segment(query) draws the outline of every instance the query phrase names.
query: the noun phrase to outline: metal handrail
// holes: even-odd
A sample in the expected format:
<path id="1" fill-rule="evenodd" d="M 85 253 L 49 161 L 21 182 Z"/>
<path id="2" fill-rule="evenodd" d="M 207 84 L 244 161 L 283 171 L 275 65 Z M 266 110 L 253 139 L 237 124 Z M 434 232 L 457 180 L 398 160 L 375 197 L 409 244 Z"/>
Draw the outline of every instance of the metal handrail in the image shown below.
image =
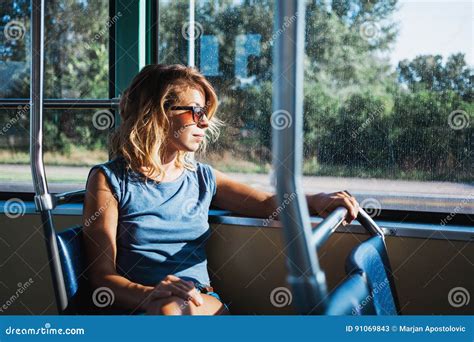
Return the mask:
<path id="1" fill-rule="evenodd" d="M 43 121 L 44 65 L 44 0 L 31 0 L 31 38 L 32 50 L 30 97 L 30 149 L 31 167 L 33 182 L 35 193 L 35 200 L 36 210 L 40 212 L 42 221 L 42 226 L 46 243 L 47 251 L 51 267 L 51 272 L 55 296 L 58 309 L 61 313 L 67 306 L 67 298 L 62 268 L 57 245 L 57 241 L 53 223 L 51 211 L 54 205 L 53 197 L 48 190 L 43 159 Z"/>
<path id="2" fill-rule="evenodd" d="M 325 274 L 321 269 L 317 256 L 317 249 L 321 247 L 347 216 L 347 209 L 342 207 L 335 210 L 313 231 L 311 225 L 307 203 L 301 185 L 303 106 L 303 82 L 304 74 L 303 65 L 305 18 L 305 0 L 275 0 L 275 18 L 274 35 L 276 39 L 274 49 L 274 65 L 273 112 L 271 120 L 273 128 L 273 166 L 275 170 L 277 199 L 281 211 L 280 216 L 284 229 L 284 235 L 288 251 L 288 263 L 289 272 L 288 281 L 293 290 L 296 306 L 301 314 L 322 314 L 326 311 L 327 287 Z M 373 235 L 379 235 L 383 238 L 383 232 L 365 211 L 361 209 L 357 220 Z M 292 25 L 287 25 L 288 18 L 294 19 Z M 289 194 L 295 199 L 288 202 Z"/>
<path id="3" fill-rule="evenodd" d="M 329 238 L 343 222 L 346 216 L 348 211 L 345 207 L 339 207 L 334 210 L 313 230 L 312 239 L 312 243 L 315 249 L 317 250 L 322 247 Z M 380 236 L 385 244 L 385 239 L 384 232 L 362 208 L 360 208 L 358 213 L 357 220 L 366 230 L 371 236 Z"/>
<path id="4" fill-rule="evenodd" d="M 381 237 L 384 241 L 385 243 L 385 236 L 383 231 L 375 222 L 370 215 L 361 208 L 360 207 L 357 219 L 362 226 L 372 235 L 377 235 Z"/>
<path id="5" fill-rule="evenodd" d="M 52 200 L 49 194 L 46 180 L 43 159 L 43 141 L 42 137 L 43 131 L 43 105 L 44 83 L 44 13 L 43 11 L 44 5 L 43 1 L 32 1 L 32 22 L 31 24 L 32 50 L 30 97 L 30 155 L 34 189 L 36 194 L 35 199 L 36 204 L 39 210 L 47 210 L 52 209 Z"/>
<path id="6" fill-rule="evenodd" d="M 43 99 L 43 108 L 54 109 L 117 109 L 119 105 L 119 98 L 114 98 L 112 99 Z M 30 99 L 16 98 L 12 98 L 8 99 L 2 98 L 4 99 L 0 99 L 0 109 L 18 109 L 19 106 L 26 106 L 30 103 Z"/>
<path id="7" fill-rule="evenodd" d="M 302 314 L 317 313 L 312 311 L 327 294 L 327 288 L 324 272 L 322 272 L 312 245 L 312 228 L 306 199 L 301 188 L 302 138 L 301 134 L 303 126 L 303 80 L 304 76 L 303 63 L 304 52 L 305 0 L 276 0 L 275 7 L 274 36 L 276 37 L 274 46 L 273 93 L 273 111 L 271 119 L 273 128 L 273 167 L 277 178 L 276 187 L 277 199 L 282 209 L 280 217 L 284 228 L 284 235 L 288 251 L 288 263 L 289 272 L 288 281 L 294 292 L 295 305 Z M 296 19 L 288 26 L 288 18 Z M 290 202 L 287 198 L 294 198 Z"/>
<path id="8" fill-rule="evenodd" d="M 54 202 L 54 208 L 58 206 L 59 205 L 72 202 L 83 201 L 85 196 L 86 190 L 77 190 L 73 191 L 65 192 L 63 193 L 53 194 Z"/>
<path id="9" fill-rule="evenodd" d="M 323 245 L 344 220 L 347 214 L 348 210 L 343 207 L 339 207 L 333 211 L 313 230 L 312 237 L 312 241 L 313 249 L 319 250 Z"/>

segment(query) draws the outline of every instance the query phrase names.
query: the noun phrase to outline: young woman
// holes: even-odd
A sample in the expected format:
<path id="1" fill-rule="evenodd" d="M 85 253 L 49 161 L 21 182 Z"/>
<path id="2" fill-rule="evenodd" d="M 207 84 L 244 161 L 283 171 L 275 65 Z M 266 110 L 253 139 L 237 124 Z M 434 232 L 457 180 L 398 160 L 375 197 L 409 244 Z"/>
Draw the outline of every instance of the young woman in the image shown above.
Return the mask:
<path id="1" fill-rule="evenodd" d="M 93 288 L 105 287 L 113 292 L 115 305 L 133 312 L 170 315 L 192 314 L 203 315 L 226 314 L 228 310 L 210 286 L 204 243 L 209 235 L 208 210 L 211 204 L 243 215 L 264 218 L 271 216 L 277 208 L 274 194 L 257 190 L 236 181 L 208 165 L 193 160 L 189 154 L 204 149 L 209 137 L 216 138 L 220 121 L 216 118 L 217 96 L 210 83 L 195 69 L 179 65 L 148 65 L 138 74 L 123 95 L 120 105 L 121 124 L 112 139 L 113 159 L 106 163 L 94 166 L 89 174 L 84 209 L 84 235 L 89 264 L 88 274 Z M 329 194 L 306 195 L 311 214 L 324 216 L 338 206 L 344 206 L 350 210 L 345 221 L 350 222 L 357 216 L 358 206 L 356 200 L 345 192 Z"/>

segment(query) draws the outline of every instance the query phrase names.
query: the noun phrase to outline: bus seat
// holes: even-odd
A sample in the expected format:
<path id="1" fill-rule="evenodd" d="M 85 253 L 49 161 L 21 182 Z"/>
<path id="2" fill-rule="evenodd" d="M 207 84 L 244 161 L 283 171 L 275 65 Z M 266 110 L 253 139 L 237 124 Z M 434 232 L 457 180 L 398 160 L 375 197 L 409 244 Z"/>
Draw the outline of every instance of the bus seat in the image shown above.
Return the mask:
<path id="1" fill-rule="evenodd" d="M 105 306 L 105 307 L 94 305 L 93 290 L 86 275 L 87 264 L 82 226 L 76 226 L 58 233 L 57 232 L 58 249 L 62 267 L 68 303 L 67 308 L 60 314 L 72 315 L 76 314 L 87 315 L 132 315 L 138 315 L 145 313 L 139 310 L 132 310 L 120 308 L 113 306 Z"/>
<path id="2" fill-rule="evenodd" d="M 346 270 L 348 274 L 360 274 L 366 277 L 370 292 L 373 299 L 373 303 L 377 315 L 396 315 L 399 313 L 396 294 L 391 273 L 391 269 L 383 238 L 379 236 L 374 236 L 363 242 L 353 249 L 346 262 Z"/>
<path id="3" fill-rule="evenodd" d="M 326 315 L 374 315 L 376 314 L 372 298 L 370 294 L 370 291 L 366 281 L 362 275 L 358 274 L 354 274 L 348 276 L 341 285 L 340 285 L 331 293 L 326 310 Z"/>
<path id="4" fill-rule="evenodd" d="M 87 305 L 90 301 L 88 282 L 84 275 L 86 262 L 84 252 L 84 246 L 82 228 L 81 226 L 75 226 L 57 234 L 58 248 L 61 261 L 65 285 L 68 301 L 68 305 L 63 314 L 77 314 L 89 312 Z"/>

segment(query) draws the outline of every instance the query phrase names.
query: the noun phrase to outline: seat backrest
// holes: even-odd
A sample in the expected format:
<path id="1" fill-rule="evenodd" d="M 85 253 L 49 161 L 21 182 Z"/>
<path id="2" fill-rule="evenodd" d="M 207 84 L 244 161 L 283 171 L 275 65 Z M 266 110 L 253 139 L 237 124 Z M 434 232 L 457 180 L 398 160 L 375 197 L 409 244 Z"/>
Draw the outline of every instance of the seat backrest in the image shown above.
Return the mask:
<path id="1" fill-rule="evenodd" d="M 364 277 L 359 274 L 354 274 L 348 276 L 341 285 L 340 285 L 331 293 L 325 314 L 330 315 L 374 315 L 376 314 L 373 302 L 368 285 Z"/>
<path id="2" fill-rule="evenodd" d="M 383 239 L 379 236 L 374 236 L 363 242 L 353 249 L 346 262 L 346 270 L 348 274 L 359 274 L 366 278 L 375 309 L 377 315 L 396 315 L 399 313 L 398 302 L 388 257 Z"/>
<path id="3" fill-rule="evenodd" d="M 85 252 L 84 237 L 81 225 L 63 231 L 57 234 L 58 250 L 61 261 L 68 303 L 67 307 L 61 314 L 71 315 L 78 314 L 87 315 L 112 314 L 116 315 L 129 314 L 140 314 L 142 311 L 136 310 L 121 309 L 109 306 L 103 307 L 94 303 L 94 293 L 92 288 L 86 275 L 87 263 Z M 100 300 L 97 296 L 96 300 L 100 302 Z"/>
<path id="4" fill-rule="evenodd" d="M 85 276 L 85 264 L 86 266 L 84 247 L 83 235 L 81 226 L 77 226 L 66 230 L 57 234 L 57 238 L 59 254 L 61 261 L 68 303 L 67 309 L 62 313 L 69 314 L 79 314 L 89 310 L 87 308 L 90 301 L 84 299 L 90 298 L 88 282 Z"/>

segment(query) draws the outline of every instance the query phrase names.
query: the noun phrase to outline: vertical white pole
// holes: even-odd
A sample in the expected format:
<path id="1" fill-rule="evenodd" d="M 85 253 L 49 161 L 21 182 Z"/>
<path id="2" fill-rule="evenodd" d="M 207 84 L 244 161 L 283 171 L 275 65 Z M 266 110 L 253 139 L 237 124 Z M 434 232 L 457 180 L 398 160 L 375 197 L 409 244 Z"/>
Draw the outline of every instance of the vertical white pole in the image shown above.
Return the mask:
<path id="1" fill-rule="evenodd" d="M 190 0 L 189 3 L 189 26 L 188 55 L 188 66 L 193 67 L 195 66 L 195 0 Z"/>

